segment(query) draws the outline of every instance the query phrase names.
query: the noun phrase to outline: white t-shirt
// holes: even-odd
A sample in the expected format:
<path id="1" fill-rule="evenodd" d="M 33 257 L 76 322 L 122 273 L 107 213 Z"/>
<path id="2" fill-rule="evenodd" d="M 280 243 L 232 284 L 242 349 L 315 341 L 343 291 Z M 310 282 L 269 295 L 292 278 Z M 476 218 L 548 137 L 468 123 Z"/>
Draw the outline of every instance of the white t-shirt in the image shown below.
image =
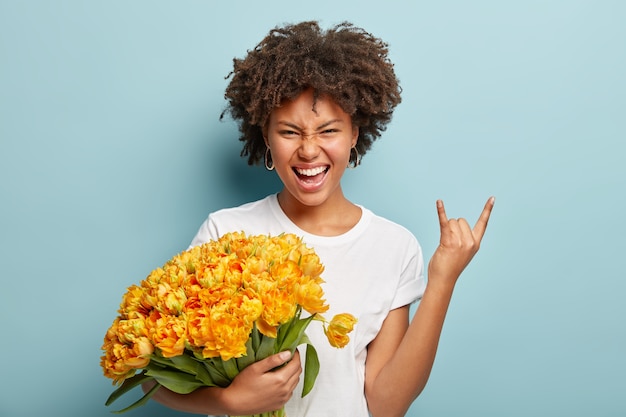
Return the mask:
<path id="1" fill-rule="evenodd" d="M 277 195 L 273 194 L 263 199 L 234 208 L 220 210 L 211 214 L 201 226 L 190 246 L 195 246 L 217 238 L 228 232 L 242 231 L 249 235 L 291 233 L 301 237 L 305 244 L 315 249 L 325 267 L 322 277 L 325 282 L 322 287 L 330 309 L 323 316 L 330 320 L 337 313 L 347 312 L 357 317 L 358 322 L 350 336 L 350 343 L 344 349 L 337 349 L 330 346 L 323 332 L 321 323 L 311 322 L 306 332 L 318 352 L 320 363 L 320 372 L 312 390 L 305 398 L 300 398 L 301 386 L 296 389 L 292 398 L 285 406 L 287 417 L 323 417 L 336 416 L 365 417 L 369 415 L 364 392 L 364 377 L 367 346 L 375 338 L 390 310 L 410 304 L 421 298 L 425 285 L 423 274 L 423 256 L 418 242 L 411 232 L 399 225 L 376 215 L 363 207 L 361 219 L 352 229 L 342 235 L 329 237 L 310 234 L 299 228 L 284 214 L 278 202 Z"/>

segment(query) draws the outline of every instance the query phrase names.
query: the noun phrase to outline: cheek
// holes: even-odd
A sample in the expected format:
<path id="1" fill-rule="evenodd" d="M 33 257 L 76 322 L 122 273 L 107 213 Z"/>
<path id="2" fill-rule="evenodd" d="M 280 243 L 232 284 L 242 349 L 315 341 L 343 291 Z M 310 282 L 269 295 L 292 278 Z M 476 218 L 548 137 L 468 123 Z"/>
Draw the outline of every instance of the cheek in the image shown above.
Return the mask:
<path id="1" fill-rule="evenodd" d="M 273 146 L 270 146 L 272 157 L 275 162 L 280 161 L 284 163 L 289 161 L 297 151 L 296 147 L 285 145 L 284 143 L 279 145 L 280 144 L 273 143 Z"/>
<path id="2" fill-rule="evenodd" d="M 334 160 L 343 161 L 343 160 L 348 161 L 350 157 L 350 153 L 351 149 L 350 143 L 347 144 L 342 142 L 341 144 L 337 144 L 334 146 L 328 149 L 328 153 Z"/>

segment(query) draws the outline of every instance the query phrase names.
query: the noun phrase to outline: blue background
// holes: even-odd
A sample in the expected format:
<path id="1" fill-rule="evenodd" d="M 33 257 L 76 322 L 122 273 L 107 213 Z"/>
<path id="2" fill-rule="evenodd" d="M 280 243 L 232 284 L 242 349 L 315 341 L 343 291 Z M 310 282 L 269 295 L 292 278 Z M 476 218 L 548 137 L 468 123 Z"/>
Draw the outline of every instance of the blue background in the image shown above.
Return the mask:
<path id="1" fill-rule="evenodd" d="M 127 286 L 141 279 L 187 245 L 208 212 L 252 200 L 278 190 L 278 181 L 261 167 L 250 168 L 240 157 L 236 126 L 229 120 L 220 123 L 224 88 L 233 57 L 241 57 L 278 23 L 320 18 L 324 27 L 348 19 L 387 40 L 405 93 L 390 127 L 357 169 L 346 174 L 343 187 L 349 199 L 406 226 L 417 235 L 428 259 L 439 241 L 435 200 L 443 197 L 450 216 L 475 220 L 488 196 L 497 196 L 496 206 L 480 252 L 461 278 L 454 297 L 429 385 L 412 407 L 409 416 L 439 417 L 456 416 L 626 416 L 626 286 L 624 277 L 626 93 L 626 3 L 621 1 L 362 1 L 162 2 L 148 1 L 0 1 L 0 306 L 1 416 L 110 416 L 110 409 L 102 404 L 113 388 L 99 368 L 100 345 Z M 129 415 L 182 416 L 153 403 Z"/>

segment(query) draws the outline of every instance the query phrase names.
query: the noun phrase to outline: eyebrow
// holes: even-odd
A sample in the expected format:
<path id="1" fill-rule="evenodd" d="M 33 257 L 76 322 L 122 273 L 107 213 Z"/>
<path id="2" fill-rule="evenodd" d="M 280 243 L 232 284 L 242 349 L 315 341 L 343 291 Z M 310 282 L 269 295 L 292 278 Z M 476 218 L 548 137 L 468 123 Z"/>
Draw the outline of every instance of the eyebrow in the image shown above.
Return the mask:
<path id="1" fill-rule="evenodd" d="M 340 119 L 335 119 L 328 121 L 318 126 L 315 130 L 318 131 L 323 129 L 334 123 L 340 123 L 344 122 Z M 279 126 L 280 125 L 284 125 L 292 128 L 296 130 L 302 131 L 303 130 L 301 127 L 296 124 L 290 122 L 284 121 L 278 121 Z"/>

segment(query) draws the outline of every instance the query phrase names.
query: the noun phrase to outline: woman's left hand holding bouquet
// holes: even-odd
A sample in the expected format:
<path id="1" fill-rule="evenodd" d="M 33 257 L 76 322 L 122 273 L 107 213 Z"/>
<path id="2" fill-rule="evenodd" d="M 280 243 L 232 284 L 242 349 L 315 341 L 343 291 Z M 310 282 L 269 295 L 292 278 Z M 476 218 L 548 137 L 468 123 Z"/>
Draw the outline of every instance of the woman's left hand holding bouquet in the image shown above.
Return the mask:
<path id="1" fill-rule="evenodd" d="M 200 388 L 189 394 L 177 394 L 163 387 L 158 389 L 153 398 L 163 405 L 182 411 L 190 413 L 210 415 L 251 415 L 279 409 L 288 401 L 297 385 L 302 371 L 299 354 L 297 349 L 292 357 L 288 351 L 273 355 L 250 365 L 237 375 L 227 388 L 211 387 Z M 143 389 L 146 393 L 155 384 L 151 381 L 143 385 Z"/>

